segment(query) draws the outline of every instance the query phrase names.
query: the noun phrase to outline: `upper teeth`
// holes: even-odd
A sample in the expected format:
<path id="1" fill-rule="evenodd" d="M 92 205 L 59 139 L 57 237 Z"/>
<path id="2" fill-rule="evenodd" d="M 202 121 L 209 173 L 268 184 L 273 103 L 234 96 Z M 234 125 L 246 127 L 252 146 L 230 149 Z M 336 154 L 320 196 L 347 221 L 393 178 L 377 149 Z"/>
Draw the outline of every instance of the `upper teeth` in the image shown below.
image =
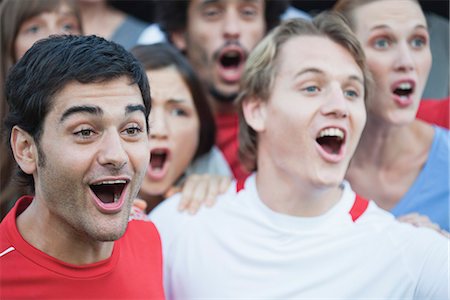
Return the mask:
<path id="1" fill-rule="evenodd" d="M 337 128 L 328 128 L 320 131 L 319 136 L 319 137 L 332 136 L 336 136 L 342 139 L 344 138 L 344 133 L 341 129 Z"/>
<path id="2" fill-rule="evenodd" d="M 411 89 L 412 88 L 412 84 L 408 82 L 403 82 L 405 83 L 402 83 L 396 88 L 405 90 L 407 89 Z"/>
<path id="3" fill-rule="evenodd" d="M 124 180 L 112 180 L 110 181 L 104 181 L 97 183 L 93 184 L 95 185 L 110 184 L 124 184 L 127 182 Z"/>

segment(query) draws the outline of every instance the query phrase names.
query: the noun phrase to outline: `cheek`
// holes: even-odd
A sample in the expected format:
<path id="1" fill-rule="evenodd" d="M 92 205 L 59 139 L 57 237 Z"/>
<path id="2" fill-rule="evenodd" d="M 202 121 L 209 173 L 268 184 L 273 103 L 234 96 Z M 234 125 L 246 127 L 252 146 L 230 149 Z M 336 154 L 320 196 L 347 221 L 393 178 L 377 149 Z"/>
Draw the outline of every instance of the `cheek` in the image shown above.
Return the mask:
<path id="1" fill-rule="evenodd" d="M 19 36 L 16 38 L 14 51 L 15 61 L 17 62 L 33 44 L 33 41 L 29 40 L 22 36 Z"/>
<path id="2" fill-rule="evenodd" d="M 247 43 L 247 45 L 243 45 L 249 50 L 252 50 L 260 40 L 264 37 L 265 29 L 265 24 L 266 23 L 262 22 L 260 23 L 254 24 L 253 29 L 249 32 L 248 36 L 248 40 L 243 43 Z"/>
<path id="3" fill-rule="evenodd" d="M 174 144 L 175 149 L 174 150 L 182 160 L 181 164 L 188 165 L 192 159 L 197 149 L 199 141 L 199 123 L 197 119 L 191 118 L 191 119 L 180 122 L 174 125 L 171 131 L 172 131 Z"/>
<path id="4" fill-rule="evenodd" d="M 421 71 L 420 73 L 422 73 L 420 75 L 424 85 L 425 85 L 427 79 L 432 65 L 432 57 L 430 49 L 426 50 L 428 51 L 424 51 L 423 55 L 418 59 L 420 59 L 418 63 L 419 66 Z"/>
<path id="5" fill-rule="evenodd" d="M 148 142 L 144 142 L 137 145 L 128 151 L 130 161 L 132 161 L 135 168 L 139 173 L 144 173 L 147 167 L 150 160 L 150 151 L 149 144 Z"/>

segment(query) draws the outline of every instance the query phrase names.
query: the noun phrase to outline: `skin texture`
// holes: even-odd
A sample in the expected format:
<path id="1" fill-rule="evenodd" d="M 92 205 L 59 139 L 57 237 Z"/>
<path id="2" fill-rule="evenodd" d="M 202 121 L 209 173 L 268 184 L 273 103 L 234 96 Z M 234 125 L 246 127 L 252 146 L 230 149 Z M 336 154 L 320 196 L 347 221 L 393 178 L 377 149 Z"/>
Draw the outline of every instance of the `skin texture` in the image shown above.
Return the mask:
<path id="1" fill-rule="evenodd" d="M 418 4 L 413 1 L 389 1 L 381 0 L 359 7 L 352 14 L 356 22 L 355 32 L 366 53 L 368 65 L 373 75 L 376 86 L 375 91 L 367 101 L 368 121 L 355 156 L 349 169 L 347 177 L 356 191 L 365 197 L 376 200 L 378 205 L 389 210 L 397 204 L 416 179 L 427 159 L 434 134 L 433 127 L 415 119 L 416 113 L 431 65 L 431 57 L 425 18 Z M 399 105 L 391 88 L 403 80 L 414 83 L 414 91 L 410 96 L 411 105 L 403 106 Z"/>
<path id="2" fill-rule="evenodd" d="M 165 149 L 169 151 L 168 158 L 165 163 L 166 165 L 162 172 L 154 171 L 150 164 L 145 178 L 142 185 L 140 195 L 142 199 L 146 199 L 152 196 L 160 196 L 165 194 L 169 189 L 183 173 L 193 158 L 198 146 L 199 138 L 199 128 L 200 124 L 198 115 L 193 102 L 192 96 L 188 87 L 175 67 L 167 67 L 162 69 L 147 71 L 147 75 L 152 85 L 152 110 L 149 117 L 150 131 L 150 151 L 157 149 Z"/>
<path id="3" fill-rule="evenodd" d="M 341 191 L 340 186 L 352 155 L 359 139 L 365 123 L 364 89 L 362 72 L 350 54 L 345 49 L 324 37 L 299 36 L 291 39 L 282 46 L 277 61 L 279 65 L 277 75 L 268 100 L 264 102 L 259 99 L 247 100 L 243 103 L 244 113 L 247 123 L 258 133 L 257 184 L 258 192 L 264 203 L 273 210 L 281 213 L 299 216 L 316 216 L 328 210 L 340 197 Z M 322 153 L 316 139 L 321 130 L 329 127 L 340 128 L 346 132 L 346 141 L 340 154 L 331 159 Z M 273 186 L 279 187 L 274 191 Z"/>
<path id="4" fill-rule="evenodd" d="M 393 125 L 402 125 L 409 124 L 414 120 L 431 66 L 431 54 L 429 46 L 429 36 L 427 29 L 426 20 L 418 4 L 412 1 L 396 0 L 392 1 L 376 1 L 360 7 L 355 10 L 354 15 L 357 28 L 355 32 L 365 51 L 368 65 L 373 75 L 376 85 L 376 92 L 368 103 L 368 111 L 371 116 L 377 117 Z M 392 87 L 396 82 L 410 80 L 416 85 L 412 97 L 412 104 L 406 107 L 399 106 L 394 100 L 395 96 L 392 92 Z"/>
<path id="5" fill-rule="evenodd" d="M 13 128 L 12 143 L 15 157 L 23 171 L 33 175 L 36 188 L 35 200 L 18 218 L 18 228 L 24 239 L 37 248 L 54 257 L 73 264 L 85 264 L 105 259 L 111 255 L 113 247 L 113 241 L 122 236 L 126 228 L 132 202 L 136 196 L 145 173 L 146 163 L 149 159 L 148 142 L 142 96 L 137 85 L 130 85 L 128 78 L 123 77 L 104 83 L 94 83 L 90 84 L 70 83 L 55 96 L 54 103 L 46 117 L 39 145 L 26 133 L 17 127 Z M 96 203 L 90 185 L 99 181 L 125 179 L 128 183 L 122 193 L 123 205 L 112 211 L 103 211 Z M 86 110 L 69 113 L 73 107 L 95 107 L 91 112 Z"/>
<path id="6" fill-rule="evenodd" d="M 77 18 L 67 5 L 61 5 L 61 7 L 56 11 L 42 13 L 27 20 L 22 23 L 18 31 L 14 45 L 16 61 L 22 57 L 25 53 L 36 41 L 55 34 L 73 34 L 77 35 L 81 34 L 80 24 L 78 22 Z"/>
<path id="7" fill-rule="evenodd" d="M 246 56 L 263 36 L 266 30 L 264 16 L 265 5 L 263 0 L 251 1 L 239 0 L 221 1 L 192 0 L 189 5 L 186 31 L 173 34 L 172 39 L 177 47 L 186 51 L 187 56 L 197 73 L 208 89 L 232 100 L 239 90 L 239 80 L 242 72 L 241 68 L 231 71 L 225 71 L 217 61 L 221 52 L 233 49 L 238 49 Z M 217 101 L 211 101 L 214 111 L 221 111 L 230 109 L 231 103 L 221 103 Z"/>

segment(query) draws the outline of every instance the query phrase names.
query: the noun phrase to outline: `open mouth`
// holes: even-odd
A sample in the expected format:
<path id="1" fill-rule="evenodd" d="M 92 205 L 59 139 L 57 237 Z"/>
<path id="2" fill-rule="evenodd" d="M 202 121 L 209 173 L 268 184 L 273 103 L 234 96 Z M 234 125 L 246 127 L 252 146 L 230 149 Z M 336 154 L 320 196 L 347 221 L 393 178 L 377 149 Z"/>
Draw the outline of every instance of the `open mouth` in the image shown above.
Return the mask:
<path id="1" fill-rule="evenodd" d="M 118 203 L 120 200 L 123 192 L 128 182 L 129 181 L 123 180 L 114 180 L 110 181 L 104 181 L 90 185 L 91 190 L 100 201 L 105 204 Z"/>
<path id="2" fill-rule="evenodd" d="M 233 68 L 237 68 L 241 65 L 244 60 L 244 57 L 242 52 L 237 50 L 231 50 L 227 51 L 224 51 L 221 55 L 219 59 L 219 61 L 222 67 L 226 69 Z"/>
<path id="3" fill-rule="evenodd" d="M 409 82 L 402 82 L 394 86 L 392 92 L 396 95 L 400 97 L 409 97 L 413 92 L 414 94 L 414 87 L 413 83 Z"/>
<path id="4" fill-rule="evenodd" d="M 240 79 L 246 57 L 246 52 L 239 46 L 234 45 L 225 47 L 218 53 L 217 60 L 219 68 L 219 76 L 225 83 L 230 84 L 236 84 Z"/>
<path id="5" fill-rule="evenodd" d="M 316 141 L 325 152 L 332 155 L 340 155 L 342 147 L 345 142 L 345 135 L 344 131 L 338 128 L 327 128 L 320 131 L 316 139 Z"/>
<path id="6" fill-rule="evenodd" d="M 158 172 L 156 171 L 161 171 L 164 167 L 168 157 L 168 151 L 165 149 L 155 149 L 151 151 L 150 160 L 150 167 L 153 171 Z"/>

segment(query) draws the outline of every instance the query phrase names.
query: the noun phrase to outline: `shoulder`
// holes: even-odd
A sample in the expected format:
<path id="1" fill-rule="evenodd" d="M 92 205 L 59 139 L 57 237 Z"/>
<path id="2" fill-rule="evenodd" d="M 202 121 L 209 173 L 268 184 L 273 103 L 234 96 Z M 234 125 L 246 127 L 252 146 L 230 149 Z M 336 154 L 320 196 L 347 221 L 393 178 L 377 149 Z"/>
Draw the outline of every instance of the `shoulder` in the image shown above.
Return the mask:
<path id="1" fill-rule="evenodd" d="M 216 146 L 213 146 L 210 151 L 199 157 L 194 161 L 190 165 L 186 171 L 186 175 L 195 174 L 205 174 L 220 175 L 232 177 L 233 175 L 229 166 L 224 156 Z"/>

